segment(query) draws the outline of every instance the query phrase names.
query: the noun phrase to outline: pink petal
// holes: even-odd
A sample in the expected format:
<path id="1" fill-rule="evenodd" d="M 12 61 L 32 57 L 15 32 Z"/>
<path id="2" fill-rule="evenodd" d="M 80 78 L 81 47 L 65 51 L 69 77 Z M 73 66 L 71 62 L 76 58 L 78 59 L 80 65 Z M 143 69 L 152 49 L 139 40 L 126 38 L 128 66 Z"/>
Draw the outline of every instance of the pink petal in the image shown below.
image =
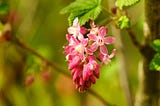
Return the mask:
<path id="1" fill-rule="evenodd" d="M 81 27 L 80 29 L 80 33 L 83 34 L 87 33 L 86 32 L 86 28 L 85 27 Z"/>
<path id="2" fill-rule="evenodd" d="M 115 42 L 115 38 L 110 36 L 105 38 L 104 39 L 104 43 L 107 44 L 113 44 Z"/>
<path id="3" fill-rule="evenodd" d="M 100 75 L 99 70 L 100 69 L 96 69 L 95 71 L 94 69 L 94 76 L 97 78 L 99 78 Z"/>
<path id="4" fill-rule="evenodd" d="M 82 41 L 84 38 L 84 37 L 80 32 L 78 35 L 78 40 Z"/>
<path id="5" fill-rule="evenodd" d="M 90 40 L 96 41 L 97 40 L 97 36 L 94 34 L 89 34 L 86 36 L 88 36 Z"/>
<path id="6" fill-rule="evenodd" d="M 111 55 L 110 53 L 109 58 L 113 58 L 115 55 L 116 49 L 113 49 Z"/>
<path id="7" fill-rule="evenodd" d="M 75 68 L 71 70 L 72 77 L 74 75 L 77 70 Z"/>
<path id="8" fill-rule="evenodd" d="M 82 43 L 85 47 L 86 46 L 88 45 L 88 38 L 87 38 L 83 40 Z"/>
<path id="9" fill-rule="evenodd" d="M 70 61 L 68 68 L 70 70 L 77 66 L 79 63 L 80 65 L 80 58 L 77 56 L 73 58 L 74 59 Z"/>
<path id="10" fill-rule="evenodd" d="M 73 26 L 77 26 L 78 24 L 78 17 L 76 17 L 73 22 Z"/>
<path id="11" fill-rule="evenodd" d="M 102 63 L 103 61 L 104 55 L 100 52 L 98 55 L 98 57 L 101 61 Z"/>
<path id="12" fill-rule="evenodd" d="M 106 45 L 102 45 L 101 47 L 100 45 L 100 51 L 103 55 L 107 55 L 108 53 L 108 51 L 106 47 L 104 46 Z"/>
<path id="13" fill-rule="evenodd" d="M 96 82 L 96 80 L 93 74 L 91 77 L 90 75 L 90 80 L 94 85 Z"/>
<path id="14" fill-rule="evenodd" d="M 71 35 L 67 34 L 66 35 L 66 39 L 69 41 L 71 37 Z"/>
<path id="15" fill-rule="evenodd" d="M 99 34 L 98 35 L 102 37 L 104 37 L 108 31 L 108 29 L 104 27 L 101 27 L 99 30 Z"/>
<path id="16" fill-rule="evenodd" d="M 87 65 L 84 65 L 83 74 L 83 80 L 88 80 L 89 78 L 89 71 L 90 71 Z"/>
<path id="17" fill-rule="evenodd" d="M 80 78 L 80 82 L 79 83 L 80 85 L 84 85 L 84 81 L 83 78 Z"/>
<path id="18" fill-rule="evenodd" d="M 74 37 L 72 35 L 69 41 L 69 45 L 75 45 L 79 44 L 78 40 Z"/>
<path id="19" fill-rule="evenodd" d="M 96 42 L 94 42 L 91 46 L 90 48 L 91 52 L 95 52 L 98 48 L 98 46 Z"/>
<path id="20" fill-rule="evenodd" d="M 73 76 L 73 82 L 77 83 L 76 82 L 76 81 L 79 77 L 79 71 L 76 70 Z"/>

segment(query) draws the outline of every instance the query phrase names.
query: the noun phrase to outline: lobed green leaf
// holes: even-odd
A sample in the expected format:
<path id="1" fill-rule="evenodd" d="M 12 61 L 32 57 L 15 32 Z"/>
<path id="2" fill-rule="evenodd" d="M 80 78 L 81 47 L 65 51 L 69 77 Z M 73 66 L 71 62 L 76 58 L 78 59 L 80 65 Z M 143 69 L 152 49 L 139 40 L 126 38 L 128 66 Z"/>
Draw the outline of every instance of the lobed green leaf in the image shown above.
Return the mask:
<path id="1" fill-rule="evenodd" d="M 123 7 L 124 6 L 131 6 L 139 2 L 141 0 L 116 0 L 116 6 L 120 8 L 121 10 Z"/>
<path id="2" fill-rule="evenodd" d="M 128 17 L 126 16 L 121 16 L 117 22 L 117 26 L 121 29 L 127 28 L 130 27 L 130 21 Z"/>

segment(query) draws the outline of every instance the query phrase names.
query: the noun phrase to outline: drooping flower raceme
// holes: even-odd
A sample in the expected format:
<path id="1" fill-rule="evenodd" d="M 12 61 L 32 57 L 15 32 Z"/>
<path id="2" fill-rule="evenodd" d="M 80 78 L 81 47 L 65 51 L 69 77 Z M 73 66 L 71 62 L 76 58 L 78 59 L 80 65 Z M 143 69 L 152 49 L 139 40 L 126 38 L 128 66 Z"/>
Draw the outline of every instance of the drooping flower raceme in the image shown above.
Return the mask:
<path id="1" fill-rule="evenodd" d="M 106 45 L 111 44 L 112 44 L 115 42 L 115 38 L 111 36 L 107 36 L 108 32 L 108 29 L 104 27 L 99 27 L 97 24 L 96 26 L 92 20 L 90 23 L 90 28 L 88 29 L 84 27 L 81 27 L 79 23 L 78 22 L 78 18 L 76 18 L 73 23 L 73 26 L 69 27 L 68 30 L 68 34 L 66 34 L 66 38 L 69 43 L 67 46 L 64 46 L 64 53 L 66 56 L 66 60 L 69 62 L 68 69 L 72 71 L 71 72 L 73 77 L 73 81 L 79 91 L 85 91 L 91 87 L 91 84 L 95 84 L 96 82 L 96 78 L 99 78 L 100 74 L 100 69 L 103 64 L 109 64 L 114 56 L 116 51 L 114 48 L 111 53 L 112 54 L 108 54 L 108 50 L 106 46 Z"/>

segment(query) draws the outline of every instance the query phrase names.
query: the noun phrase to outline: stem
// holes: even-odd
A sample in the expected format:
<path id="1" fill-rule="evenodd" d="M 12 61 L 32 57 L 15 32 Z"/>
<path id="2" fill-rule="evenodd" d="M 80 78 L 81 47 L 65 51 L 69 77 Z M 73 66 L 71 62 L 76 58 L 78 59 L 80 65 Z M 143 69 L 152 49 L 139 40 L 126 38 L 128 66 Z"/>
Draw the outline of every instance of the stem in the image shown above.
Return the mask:
<path id="1" fill-rule="evenodd" d="M 70 78 L 71 76 L 66 72 L 68 71 L 61 68 L 56 64 L 48 60 L 37 52 L 35 51 L 31 48 L 26 45 L 21 41 L 16 39 L 12 39 L 11 37 L 10 41 L 15 44 L 27 51 L 34 55 L 38 57 L 48 65 L 52 67 L 58 72 L 60 72 L 60 73 L 65 75 Z"/>
<path id="2" fill-rule="evenodd" d="M 73 78 L 67 73 L 66 72 L 68 71 L 62 68 L 56 64 L 50 61 L 44 57 L 34 50 L 25 44 L 21 41 L 17 39 L 11 38 L 8 40 L 10 41 L 14 44 L 20 47 L 33 55 L 37 56 L 39 58 L 43 61 L 45 62 L 50 66 L 55 69 L 55 71 L 59 72 L 64 75 L 70 78 Z M 114 106 L 112 105 L 108 102 L 101 97 L 103 96 L 98 95 L 95 91 L 91 90 L 87 91 L 94 96 L 101 101 L 102 101 L 102 103 L 106 106 Z"/>
<path id="3" fill-rule="evenodd" d="M 140 50 L 141 50 L 142 46 L 138 41 L 135 34 L 134 33 L 131 29 L 132 28 L 130 28 L 126 29 L 126 30 L 129 35 L 131 39 L 133 44 Z"/>

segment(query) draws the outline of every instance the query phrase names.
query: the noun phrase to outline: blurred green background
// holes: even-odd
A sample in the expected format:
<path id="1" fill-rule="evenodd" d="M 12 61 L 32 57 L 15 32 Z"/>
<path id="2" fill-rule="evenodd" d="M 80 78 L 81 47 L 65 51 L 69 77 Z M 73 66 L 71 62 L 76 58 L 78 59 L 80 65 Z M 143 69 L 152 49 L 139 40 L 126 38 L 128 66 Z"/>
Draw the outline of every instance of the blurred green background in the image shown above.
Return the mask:
<path id="1" fill-rule="evenodd" d="M 56 72 L 55 70 L 50 67 L 45 66 L 45 64 L 36 57 L 30 54 L 18 47 L 10 43 L 6 42 L 1 44 L 0 45 L 0 106 L 104 106 L 104 104 L 92 95 L 87 92 L 83 93 L 78 93 L 72 81 L 72 80 L 61 74 Z M 64 69 L 67 69 L 67 63 L 63 54 L 63 45 L 67 44 L 65 37 L 65 35 L 67 32 L 68 23 L 67 19 L 68 15 L 61 15 L 60 10 L 74 0 L 9 0 L 10 9 L 14 14 L 16 18 L 16 22 L 14 24 L 14 33 L 18 38 L 22 39 L 28 45 L 51 61 L 54 62 Z M 116 104 L 118 106 L 127 106 L 127 102 L 126 97 L 124 93 L 122 81 L 120 81 L 121 71 L 127 71 L 129 85 L 131 89 L 132 97 L 133 101 L 136 93 L 138 81 L 138 76 L 137 72 L 138 66 L 138 61 L 140 60 L 140 56 L 138 52 L 131 42 L 129 37 L 126 32 L 122 30 L 119 34 L 121 34 L 121 48 L 117 48 L 117 55 L 120 51 L 124 57 L 124 62 L 125 66 L 124 70 L 119 68 L 122 64 L 122 62 L 118 56 L 113 60 L 109 66 L 104 66 L 101 70 L 101 74 L 100 79 L 97 80 L 96 84 L 91 87 L 93 89 L 99 94 L 112 104 Z M 127 9 L 129 15 L 132 20 L 132 26 L 134 31 L 139 35 L 143 35 L 142 26 L 143 20 L 143 0 L 140 3 L 134 6 Z M 103 0 L 103 7 L 110 8 L 113 4 L 113 0 Z M 109 33 L 114 36 L 116 33 L 112 29 L 111 31 L 112 26 L 107 26 L 110 28 Z M 141 41 L 143 37 L 141 36 L 137 36 L 139 41 Z M 97 20 L 97 24 L 101 22 L 101 20 Z M 117 42 L 117 46 L 115 47 L 119 47 L 119 44 Z M 103 20 L 106 17 L 102 16 Z M 119 35 L 117 35 L 119 39 Z"/>

